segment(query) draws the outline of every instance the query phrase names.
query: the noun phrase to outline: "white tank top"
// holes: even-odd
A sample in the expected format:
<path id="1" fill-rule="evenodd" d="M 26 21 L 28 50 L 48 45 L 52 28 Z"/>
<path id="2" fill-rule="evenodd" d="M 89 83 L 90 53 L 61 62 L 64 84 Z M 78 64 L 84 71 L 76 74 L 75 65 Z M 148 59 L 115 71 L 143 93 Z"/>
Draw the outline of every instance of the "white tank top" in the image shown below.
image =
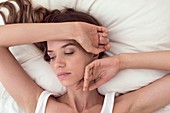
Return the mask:
<path id="1" fill-rule="evenodd" d="M 45 110 L 48 98 L 51 97 L 49 96 L 53 94 L 46 91 L 43 91 L 40 96 L 38 100 L 38 102 L 36 108 L 35 113 L 45 113 Z"/>
<path id="2" fill-rule="evenodd" d="M 100 113 L 112 113 L 114 104 L 115 92 L 109 92 L 111 93 L 107 93 L 105 96 L 103 105 L 102 109 Z M 45 113 L 45 109 L 46 107 L 47 101 L 50 95 L 51 95 L 53 94 L 46 91 L 43 91 L 40 96 L 39 98 L 35 112 L 36 113 Z"/>

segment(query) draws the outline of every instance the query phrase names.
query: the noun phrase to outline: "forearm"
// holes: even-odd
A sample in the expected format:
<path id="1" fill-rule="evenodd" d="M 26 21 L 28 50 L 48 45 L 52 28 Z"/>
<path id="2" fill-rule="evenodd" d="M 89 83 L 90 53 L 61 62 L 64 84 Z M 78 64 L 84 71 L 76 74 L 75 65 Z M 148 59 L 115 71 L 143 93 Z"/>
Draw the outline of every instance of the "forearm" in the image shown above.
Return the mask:
<path id="1" fill-rule="evenodd" d="M 43 41 L 52 40 L 58 40 L 62 39 L 63 40 L 67 38 L 68 39 L 74 38 L 75 28 L 73 27 L 75 27 L 73 23 L 69 23 L 70 22 L 66 23 L 56 23 L 58 24 L 52 23 L 54 24 L 48 23 L 44 24 L 39 23 L 29 24 L 15 24 L 0 26 L 0 45 L 3 46 L 7 47 L 15 45 L 24 44 L 39 42 Z"/>
<path id="2" fill-rule="evenodd" d="M 119 55 L 120 61 L 120 69 L 151 69 L 166 70 L 170 70 L 170 61 L 169 57 L 170 55 L 170 51 L 168 50 L 166 51 L 153 52 L 137 53 L 129 53 L 121 54 Z"/>
<path id="3" fill-rule="evenodd" d="M 158 110 L 167 105 L 170 104 L 170 86 L 169 88 L 170 84 L 170 75 L 168 75 L 163 78 L 159 80 L 158 80 L 151 84 L 134 92 L 132 92 L 133 97 L 132 98 L 136 97 L 135 102 L 133 102 L 131 109 L 130 107 L 130 112 L 128 113 L 153 113 L 153 112 Z"/>

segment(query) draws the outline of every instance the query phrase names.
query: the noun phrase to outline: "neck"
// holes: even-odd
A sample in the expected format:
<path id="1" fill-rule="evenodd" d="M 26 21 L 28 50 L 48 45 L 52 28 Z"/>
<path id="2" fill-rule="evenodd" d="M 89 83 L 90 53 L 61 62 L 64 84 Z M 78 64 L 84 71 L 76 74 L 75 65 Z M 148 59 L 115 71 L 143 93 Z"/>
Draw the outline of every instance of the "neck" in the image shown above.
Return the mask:
<path id="1" fill-rule="evenodd" d="M 67 92 L 68 90 L 67 94 L 66 94 L 60 98 L 62 99 L 60 100 L 64 100 L 62 101 L 67 104 L 71 107 L 79 112 L 81 112 L 93 106 L 98 104 L 102 104 L 103 102 L 103 97 L 101 95 L 100 96 L 96 90 L 92 91 L 83 92 L 82 89 L 78 90 L 75 89 L 75 86 L 71 87 L 73 86 L 69 87 L 67 87 Z"/>

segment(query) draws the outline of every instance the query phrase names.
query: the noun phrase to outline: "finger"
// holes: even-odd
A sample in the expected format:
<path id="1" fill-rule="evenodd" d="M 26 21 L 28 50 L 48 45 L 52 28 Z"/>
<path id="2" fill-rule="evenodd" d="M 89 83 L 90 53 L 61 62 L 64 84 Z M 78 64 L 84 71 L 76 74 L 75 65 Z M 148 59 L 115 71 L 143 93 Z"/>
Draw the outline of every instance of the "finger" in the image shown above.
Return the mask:
<path id="1" fill-rule="evenodd" d="M 110 35 L 106 32 L 102 32 L 101 35 L 102 37 L 107 38 L 108 38 L 108 35 Z"/>
<path id="2" fill-rule="evenodd" d="M 108 29 L 107 28 L 102 26 L 98 26 L 97 29 L 98 32 L 108 33 Z"/>
<path id="3" fill-rule="evenodd" d="M 105 32 L 98 32 L 98 34 L 99 36 L 104 38 L 108 38 L 108 36 L 109 34 Z"/>
<path id="4" fill-rule="evenodd" d="M 103 48 L 105 52 L 106 51 L 110 49 L 111 47 L 110 43 L 109 43 L 105 45 L 101 44 L 99 46 L 100 49 L 103 50 Z M 102 52 L 103 52 L 104 51 L 102 51 Z"/>
<path id="5" fill-rule="evenodd" d="M 107 44 L 105 45 L 102 44 L 100 45 L 96 48 L 93 47 L 91 51 L 87 51 L 88 53 L 97 54 L 102 53 L 100 52 L 105 52 L 105 51 L 110 49 L 110 44 Z"/>
<path id="6" fill-rule="evenodd" d="M 106 51 L 104 46 L 98 46 L 100 47 L 96 49 L 97 53 L 95 54 L 98 54 L 102 52 Z"/>
<path id="7" fill-rule="evenodd" d="M 110 46 L 112 45 L 108 44 L 104 46 L 105 50 L 108 50 L 112 47 Z"/>
<path id="8" fill-rule="evenodd" d="M 108 38 L 104 38 L 102 35 L 102 33 L 99 33 L 99 44 L 108 44 L 110 42 Z"/>
<path id="9" fill-rule="evenodd" d="M 84 78 L 83 91 L 87 91 L 90 81 L 90 76 L 92 72 L 91 71 L 91 67 L 89 65 L 87 68 L 86 66 Z"/>
<path id="10" fill-rule="evenodd" d="M 111 48 L 107 47 L 107 45 L 99 45 L 98 51 L 101 51 L 98 53 L 104 52 L 110 49 Z"/>
<path id="11" fill-rule="evenodd" d="M 91 50 L 87 51 L 86 49 L 86 52 L 94 54 L 96 54 L 96 55 L 100 53 L 105 51 L 105 50 L 104 46 L 100 47 L 101 46 L 95 48 L 94 46 Z"/>
<path id="12" fill-rule="evenodd" d="M 97 88 L 107 82 L 105 80 L 101 78 L 101 79 L 97 81 L 89 87 L 89 91 L 95 90 Z"/>

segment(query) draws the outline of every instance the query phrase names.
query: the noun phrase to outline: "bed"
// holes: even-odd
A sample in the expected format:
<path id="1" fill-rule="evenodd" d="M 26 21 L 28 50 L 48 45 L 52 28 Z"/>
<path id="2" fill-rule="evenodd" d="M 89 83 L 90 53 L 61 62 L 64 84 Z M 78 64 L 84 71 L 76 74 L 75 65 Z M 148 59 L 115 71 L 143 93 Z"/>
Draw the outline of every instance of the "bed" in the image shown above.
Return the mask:
<path id="1" fill-rule="evenodd" d="M 111 41 L 111 49 L 106 52 L 106 56 L 110 56 L 122 53 L 129 53 L 144 52 L 164 50 L 170 50 L 170 0 L 106 0 L 45 0 L 32 0 L 34 7 L 41 6 L 47 7 L 49 9 L 62 9 L 66 7 L 85 12 L 93 16 L 103 25 L 109 28 L 109 37 Z M 46 90 L 56 94 L 57 96 L 61 95 L 66 92 L 65 88 L 61 85 L 50 68 L 48 63 L 43 60 L 43 55 L 34 45 L 30 44 L 31 45 L 23 45 L 9 48 L 14 55 L 18 61 L 26 71 L 32 78 L 36 83 Z M 123 93 L 133 90 L 137 89 L 150 83 L 164 76 L 169 72 L 167 71 L 139 69 L 128 69 L 123 71 L 122 71 L 114 78 L 107 83 L 101 86 L 98 90 L 103 95 L 107 92 L 113 91 Z M 22 113 L 22 110 L 4 88 L 0 83 L 0 113 Z M 167 106 L 158 111 L 154 113 L 170 113 L 170 106 Z M 1 20 L 1 25 L 3 25 L 2 17 Z M 27 49 L 27 53 L 23 52 Z M 0 9 L 4 11 L 6 9 Z M 5 0 L 0 0 L 1 2 Z"/>

